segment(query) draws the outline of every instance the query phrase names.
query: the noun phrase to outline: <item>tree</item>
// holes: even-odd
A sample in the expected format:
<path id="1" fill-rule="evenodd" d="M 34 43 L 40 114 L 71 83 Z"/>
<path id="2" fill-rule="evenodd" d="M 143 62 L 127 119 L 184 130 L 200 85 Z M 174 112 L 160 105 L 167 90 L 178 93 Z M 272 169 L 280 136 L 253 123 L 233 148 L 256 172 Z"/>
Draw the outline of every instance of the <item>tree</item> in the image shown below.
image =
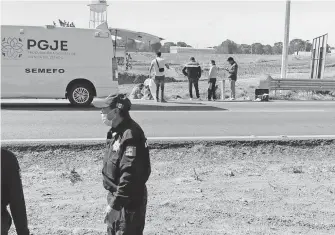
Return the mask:
<path id="1" fill-rule="evenodd" d="M 251 46 L 247 44 L 242 44 L 238 46 L 238 52 L 241 54 L 250 54 L 251 52 Z"/>
<path id="2" fill-rule="evenodd" d="M 331 53 L 331 48 L 329 44 L 327 44 L 327 48 L 326 49 L 327 53 Z"/>
<path id="3" fill-rule="evenodd" d="M 312 43 L 311 43 L 307 40 L 305 43 L 305 51 L 310 52 L 311 51 L 313 46 Z"/>
<path id="4" fill-rule="evenodd" d="M 135 40 L 131 39 L 128 39 L 127 43 L 126 41 L 127 50 L 130 51 L 136 51 L 137 47 Z"/>
<path id="5" fill-rule="evenodd" d="M 275 54 L 282 54 L 283 47 L 283 43 L 281 42 L 276 42 L 272 48 L 272 53 Z"/>
<path id="6" fill-rule="evenodd" d="M 233 54 L 238 53 L 238 46 L 235 42 L 228 39 L 226 40 L 219 45 L 216 49 L 217 53 L 224 54 Z"/>
<path id="7" fill-rule="evenodd" d="M 264 54 L 263 45 L 260 43 L 254 43 L 251 45 L 252 49 L 252 54 Z"/>
<path id="8" fill-rule="evenodd" d="M 75 27 L 74 23 L 72 22 L 70 23 L 65 20 L 61 21 L 63 20 L 58 19 L 59 25 L 62 27 Z M 54 22 L 53 23 L 56 27 L 56 23 Z"/>
<path id="9" fill-rule="evenodd" d="M 271 45 L 267 45 L 263 46 L 264 55 L 265 54 L 269 55 L 272 54 L 272 49 Z"/>
<path id="10" fill-rule="evenodd" d="M 160 42 L 155 43 L 151 44 L 150 43 L 151 50 L 155 52 L 161 51 L 159 50 L 163 47 L 162 46 Z"/>
<path id="11" fill-rule="evenodd" d="M 183 42 L 177 42 L 177 46 L 180 47 L 186 47 L 189 45 L 187 43 Z"/>
<path id="12" fill-rule="evenodd" d="M 289 51 L 291 54 L 296 53 L 298 54 L 296 55 L 298 55 L 300 51 L 304 51 L 305 49 L 305 41 L 304 41 L 301 39 L 294 39 L 290 41 Z"/>

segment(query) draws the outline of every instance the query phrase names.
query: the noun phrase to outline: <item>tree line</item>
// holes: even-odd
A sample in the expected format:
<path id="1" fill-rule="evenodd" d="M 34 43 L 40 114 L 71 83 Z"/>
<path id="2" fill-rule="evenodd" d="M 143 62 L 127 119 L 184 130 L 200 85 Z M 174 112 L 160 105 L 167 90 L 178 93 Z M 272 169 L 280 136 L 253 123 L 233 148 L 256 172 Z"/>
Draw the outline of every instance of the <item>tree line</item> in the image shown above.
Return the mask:
<path id="1" fill-rule="evenodd" d="M 250 45 L 248 44 L 238 44 L 231 40 L 227 39 L 218 46 L 210 47 L 208 48 L 214 48 L 217 54 L 258 54 L 262 55 L 263 54 L 267 55 L 276 54 L 282 54 L 283 46 L 283 42 L 277 42 L 272 45 L 267 44 L 266 46 L 261 43 L 254 43 Z M 304 51 L 310 52 L 312 49 L 312 43 L 307 40 L 305 41 L 301 39 L 292 39 L 289 44 L 289 54 L 299 54 L 299 52 Z M 183 42 L 179 42 L 176 44 L 173 42 L 165 42 L 161 49 L 162 52 L 169 53 L 171 46 L 175 46 L 186 47 L 185 45 L 190 46 Z M 330 52 L 331 47 L 327 43 L 327 52 Z"/>

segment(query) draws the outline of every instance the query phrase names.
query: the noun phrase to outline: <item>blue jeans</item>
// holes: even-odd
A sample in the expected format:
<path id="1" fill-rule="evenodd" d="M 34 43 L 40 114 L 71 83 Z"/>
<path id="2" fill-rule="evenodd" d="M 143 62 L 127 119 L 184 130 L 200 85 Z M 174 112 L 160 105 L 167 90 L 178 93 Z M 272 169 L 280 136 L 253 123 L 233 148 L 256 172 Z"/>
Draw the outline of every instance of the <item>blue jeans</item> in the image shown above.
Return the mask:
<path id="1" fill-rule="evenodd" d="M 161 100 L 165 99 L 164 98 L 164 91 L 165 81 L 165 77 L 164 75 L 162 76 L 155 76 L 155 79 L 154 79 L 156 86 L 156 98 L 158 101 L 159 97 L 159 90 L 161 87 Z"/>

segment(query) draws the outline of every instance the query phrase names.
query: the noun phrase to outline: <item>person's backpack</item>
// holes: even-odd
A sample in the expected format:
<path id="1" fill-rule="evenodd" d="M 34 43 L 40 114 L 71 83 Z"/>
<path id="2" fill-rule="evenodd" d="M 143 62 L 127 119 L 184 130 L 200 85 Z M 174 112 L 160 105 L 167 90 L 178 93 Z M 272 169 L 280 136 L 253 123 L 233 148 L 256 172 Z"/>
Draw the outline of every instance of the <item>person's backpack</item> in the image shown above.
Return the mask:
<path id="1" fill-rule="evenodd" d="M 157 60 L 156 58 L 157 67 L 158 65 L 159 72 L 164 72 L 164 68 L 160 68 L 159 65 L 158 61 Z"/>

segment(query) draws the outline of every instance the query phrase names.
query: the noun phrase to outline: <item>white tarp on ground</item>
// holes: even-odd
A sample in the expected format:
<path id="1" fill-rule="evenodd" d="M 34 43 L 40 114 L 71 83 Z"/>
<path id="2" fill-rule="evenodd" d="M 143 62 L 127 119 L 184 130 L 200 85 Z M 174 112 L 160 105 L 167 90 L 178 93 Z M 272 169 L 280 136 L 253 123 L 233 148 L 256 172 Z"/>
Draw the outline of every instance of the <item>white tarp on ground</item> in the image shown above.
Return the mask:
<path id="1" fill-rule="evenodd" d="M 149 78 L 144 81 L 144 86 L 148 86 L 150 90 L 151 94 L 156 102 L 156 85 L 153 79 L 151 78 Z"/>

